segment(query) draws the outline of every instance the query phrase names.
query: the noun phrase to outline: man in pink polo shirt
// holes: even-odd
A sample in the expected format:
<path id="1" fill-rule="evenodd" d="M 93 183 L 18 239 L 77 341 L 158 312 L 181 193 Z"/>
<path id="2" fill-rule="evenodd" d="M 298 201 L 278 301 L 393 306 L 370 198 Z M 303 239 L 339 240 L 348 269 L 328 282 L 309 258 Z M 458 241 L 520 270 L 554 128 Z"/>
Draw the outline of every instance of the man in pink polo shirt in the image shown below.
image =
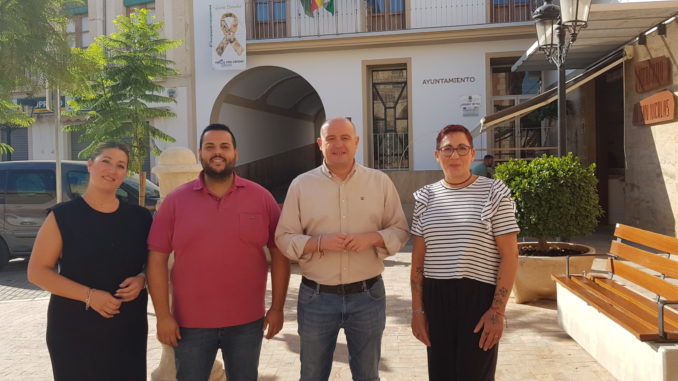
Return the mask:
<path id="1" fill-rule="evenodd" d="M 211 124 L 203 132 L 200 139 L 199 156 L 203 169 L 198 178 L 177 188 L 167 196 L 155 217 L 148 240 L 150 251 L 147 269 L 148 283 L 157 318 L 157 335 L 161 342 L 174 347 L 178 381 L 207 381 L 217 350 L 221 348 L 228 381 L 256 380 L 263 330 L 267 329 L 266 338 L 270 339 L 281 330 L 283 323 L 283 310 L 290 274 L 289 262 L 275 246 L 274 234 L 280 214 L 279 207 L 270 193 L 258 184 L 239 177 L 233 172 L 238 155 L 235 138 L 227 125 Z M 264 304 L 268 267 L 263 247 L 267 245 L 271 253 L 272 293 L 272 305 L 266 313 Z M 175 260 L 171 275 L 173 290 L 173 304 L 170 310 L 168 279 L 168 254 L 175 252 Z"/>

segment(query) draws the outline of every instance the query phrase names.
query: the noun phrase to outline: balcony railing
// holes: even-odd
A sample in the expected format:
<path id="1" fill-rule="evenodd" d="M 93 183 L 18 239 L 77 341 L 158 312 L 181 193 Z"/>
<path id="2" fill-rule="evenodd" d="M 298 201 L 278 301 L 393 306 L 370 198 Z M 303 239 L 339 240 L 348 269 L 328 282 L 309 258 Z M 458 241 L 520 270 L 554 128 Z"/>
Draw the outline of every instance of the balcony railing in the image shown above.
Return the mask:
<path id="1" fill-rule="evenodd" d="M 531 13 L 541 4 L 543 0 L 409 0 L 334 0 L 334 15 L 323 8 L 316 10 L 311 17 L 305 13 L 301 0 L 246 0 L 247 35 L 249 40 L 262 40 L 287 38 L 342 35 L 362 33 L 433 28 L 500 23 L 524 22 L 531 21 Z"/>

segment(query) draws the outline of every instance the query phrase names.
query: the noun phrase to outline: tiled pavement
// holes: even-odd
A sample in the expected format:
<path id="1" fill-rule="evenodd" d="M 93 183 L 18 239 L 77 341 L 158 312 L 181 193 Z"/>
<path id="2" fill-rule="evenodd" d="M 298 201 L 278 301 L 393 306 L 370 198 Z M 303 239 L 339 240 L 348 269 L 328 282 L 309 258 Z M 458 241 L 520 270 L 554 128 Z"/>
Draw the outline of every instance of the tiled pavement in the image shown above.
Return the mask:
<path id="1" fill-rule="evenodd" d="M 510 303 L 507 312 L 509 326 L 501 341 L 497 377 L 499 381 L 613 380 L 615 379 L 558 327 L 555 302 L 543 301 L 524 305 Z M 47 294 L 28 284 L 25 279 L 25 261 L 13 261 L 0 275 L 0 381 L 51 380 L 50 363 L 44 340 L 46 322 Z M 387 294 L 387 322 L 383 342 L 381 372 L 381 380 L 426 380 L 426 361 L 425 348 L 412 337 L 409 326 L 410 306 L 409 275 L 409 253 L 403 252 L 387 260 L 384 275 Z M 294 265 L 285 311 L 286 323 L 279 335 L 263 344 L 260 365 L 260 380 L 271 381 L 297 380 L 299 368 L 299 342 L 296 330 L 296 297 L 300 280 L 298 268 Z M 345 340 L 340 334 L 330 380 L 351 380 Z M 155 319 L 149 303 L 149 348 L 148 353 L 149 375 L 159 362 L 162 350 L 155 337 Z M 609 242 L 609 233 L 583 239 L 597 248 L 605 248 Z"/>

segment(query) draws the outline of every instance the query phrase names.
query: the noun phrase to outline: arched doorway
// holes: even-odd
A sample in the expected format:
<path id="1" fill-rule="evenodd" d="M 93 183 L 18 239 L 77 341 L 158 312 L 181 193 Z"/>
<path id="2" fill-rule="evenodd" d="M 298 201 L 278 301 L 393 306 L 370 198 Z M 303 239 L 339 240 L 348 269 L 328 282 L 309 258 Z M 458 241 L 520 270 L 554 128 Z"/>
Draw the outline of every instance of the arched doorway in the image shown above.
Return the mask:
<path id="1" fill-rule="evenodd" d="M 289 184 L 294 177 L 319 165 L 322 160 L 315 143 L 319 128 L 325 118 L 325 112 L 321 99 L 316 91 L 302 76 L 288 69 L 272 66 L 261 66 L 244 71 L 230 81 L 221 92 L 213 107 L 210 122 L 227 124 L 233 131 L 236 138 L 239 155 L 237 174 L 254 181 L 269 189 L 279 202 L 283 201 Z"/>

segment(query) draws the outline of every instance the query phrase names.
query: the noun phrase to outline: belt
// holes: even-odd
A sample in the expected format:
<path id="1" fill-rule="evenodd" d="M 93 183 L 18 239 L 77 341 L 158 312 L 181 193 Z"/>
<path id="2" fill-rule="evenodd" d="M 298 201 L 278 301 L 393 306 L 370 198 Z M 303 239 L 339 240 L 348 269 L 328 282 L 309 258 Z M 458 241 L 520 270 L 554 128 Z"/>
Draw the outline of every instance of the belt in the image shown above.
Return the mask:
<path id="1" fill-rule="evenodd" d="M 316 289 L 320 292 L 341 295 L 348 295 L 366 291 L 372 287 L 376 282 L 382 278 L 380 274 L 372 278 L 365 280 L 347 284 L 331 285 L 323 285 L 316 282 L 305 277 L 302 277 L 302 283 L 312 288 Z"/>

